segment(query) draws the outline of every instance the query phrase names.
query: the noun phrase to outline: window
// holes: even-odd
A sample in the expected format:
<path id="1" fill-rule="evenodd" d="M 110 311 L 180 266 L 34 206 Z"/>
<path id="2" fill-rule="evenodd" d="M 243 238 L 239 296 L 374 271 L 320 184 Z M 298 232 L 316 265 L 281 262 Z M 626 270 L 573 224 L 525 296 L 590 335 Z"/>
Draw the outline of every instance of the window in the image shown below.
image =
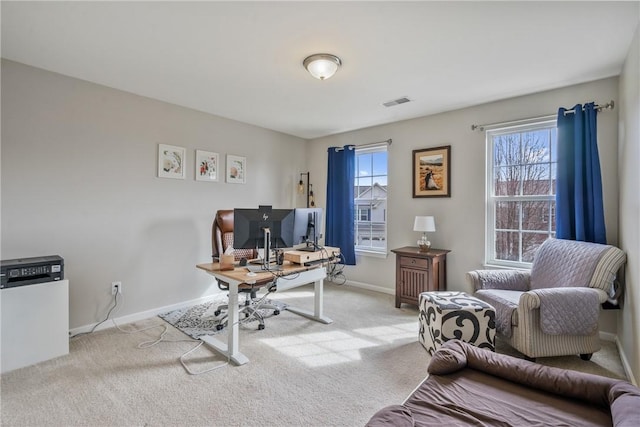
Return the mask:
<path id="1" fill-rule="evenodd" d="M 555 193 L 557 154 L 557 140 L 556 121 L 552 120 L 515 127 L 487 130 L 487 235 L 486 264 L 516 267 L 530 267 L 537 249 L 548 237 L 555 237 Z"/>
<path id="2" fill-rule="evenodd" d="M 387 247 L 386 240 L 387 220 L 386 216 L 387 206 L 387 144 L 383 146 L 356 149 L 356 167 L 354 188 L 355 224 L 355 250 L 360 251 L 386 253 Z"/>
<path id="3" fill-rule="evenodd" d="M 369 208 L 365 208 L 367 209 L 358 209 L 358 220 L 361 221 L 370 221 L 371 219 L 371 209 Z"/>

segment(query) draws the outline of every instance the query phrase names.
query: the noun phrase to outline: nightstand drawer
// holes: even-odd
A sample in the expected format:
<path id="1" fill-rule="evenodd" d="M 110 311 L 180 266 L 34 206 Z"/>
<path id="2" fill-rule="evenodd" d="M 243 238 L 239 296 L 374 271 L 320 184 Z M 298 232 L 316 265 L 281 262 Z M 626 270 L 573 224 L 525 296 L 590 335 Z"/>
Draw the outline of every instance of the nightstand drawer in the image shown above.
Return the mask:
<path id="1" fill-rule="evenodd" d="M 404 256 L 400 256 L 399 259 L 400 265 L 403 267 L 411 267 L 415 268 L 428 269 L 429 265 L 429 259 L 409 257 Z"/>

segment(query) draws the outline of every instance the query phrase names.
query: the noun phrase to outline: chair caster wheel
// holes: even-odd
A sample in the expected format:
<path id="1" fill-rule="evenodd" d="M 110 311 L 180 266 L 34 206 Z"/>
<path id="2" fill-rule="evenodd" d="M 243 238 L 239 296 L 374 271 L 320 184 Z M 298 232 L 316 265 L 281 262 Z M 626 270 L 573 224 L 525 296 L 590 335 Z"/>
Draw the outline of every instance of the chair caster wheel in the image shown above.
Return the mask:
<path id="1" fill-rule="evenodd" d="M 223 326 L 225 325 L 220 324 L 216 325 L 216 330 L 220 331 L 221 330 L 225 327 Z"/>
<path id="2" fill-rule="evenodd" d="M 220 310 L 216 310 L 215 312 L 214 310 L 214 316 L 218 316 L 222 313 L 221 312 Z"/>
<path id="3" fill-rule="evenodd" d="M 580 354 L 580 358 L 585 361 L 587 361 L 591 360 L 593 353 L 588 353 L 590 354 Z"/>
<path id="4" fill-rule="evenodd" d="M 280 314 L 280 310 L 274 310 L 273 315 L 278 315 Z"/>
<path id="5" fill-rule="evenodd" d="M 265 329 L 265 325 L 263 324 L 259 324 L 258 326 L 258 330 L 262 330 Z"/>

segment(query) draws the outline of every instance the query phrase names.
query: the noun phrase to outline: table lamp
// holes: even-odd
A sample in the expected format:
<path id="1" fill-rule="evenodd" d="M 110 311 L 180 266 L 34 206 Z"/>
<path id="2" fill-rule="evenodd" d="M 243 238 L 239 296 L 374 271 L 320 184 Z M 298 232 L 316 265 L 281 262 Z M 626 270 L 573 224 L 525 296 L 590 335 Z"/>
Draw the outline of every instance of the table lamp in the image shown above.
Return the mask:
<path id="1" fill-rule="evenodd" d="M 427 232 L 435 232 L 435 221 L 433 216 L 416 216 L 414 223 L 414 231 L 418 231 L 423 233 L 422 237 L 417 242 L 420 252 L 428 252 L 431 247 L 431 242 L 427 238 Z"/>

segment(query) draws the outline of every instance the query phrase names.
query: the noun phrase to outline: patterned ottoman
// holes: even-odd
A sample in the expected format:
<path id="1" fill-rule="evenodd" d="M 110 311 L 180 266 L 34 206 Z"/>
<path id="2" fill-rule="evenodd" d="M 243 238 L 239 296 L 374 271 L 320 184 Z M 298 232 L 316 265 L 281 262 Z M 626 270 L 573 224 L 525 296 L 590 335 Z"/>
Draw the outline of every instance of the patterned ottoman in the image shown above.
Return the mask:
<path id="1" fill-rule="evenodd" d="M 485 302 L 463 292 L 425 292 L 420 294 L 419 301 L 420 312 L 419 317 L 420 326 L 419 335 L 419 340 L 431 356 L 445 342 L 452 339 L 458 339 L 481 348 L 487 348 L 495 352 L 495 311 L 493 307 Z"/>

